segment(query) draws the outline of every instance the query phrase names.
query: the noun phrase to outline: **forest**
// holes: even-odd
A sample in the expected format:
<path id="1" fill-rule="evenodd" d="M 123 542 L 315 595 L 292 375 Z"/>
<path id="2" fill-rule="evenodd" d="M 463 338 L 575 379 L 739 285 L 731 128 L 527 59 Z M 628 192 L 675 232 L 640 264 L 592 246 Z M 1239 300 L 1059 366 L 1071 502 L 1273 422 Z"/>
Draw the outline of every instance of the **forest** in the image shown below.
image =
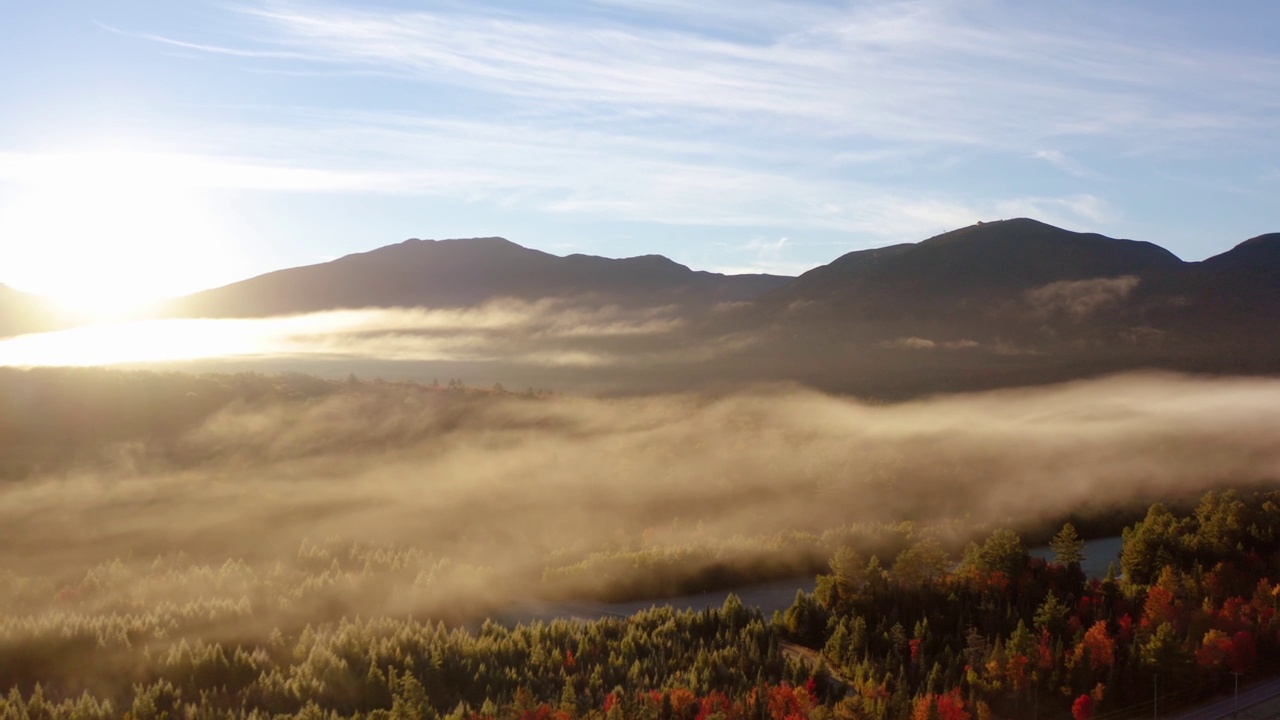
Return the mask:
<path id="1" fill-rule="evenodd" d="M 30 604 L 29 614 L 7 614 L 0 626 L 0 681 L 12 688 L 0 703 L 4 717 L 61 718 L 261 717 L 644 718 L 938 718 L 944 720 L 993 717 L 1098 718 L 1148 705 L 1155 675 L 1169 684 L 1161 699 L 1169 709 L 1224 690 L 1235 672 L 1251 678 L 1275 671 L 1279 648 L 1280 493 L 1209 493 L 1185 516 L 1154 504 L 1143 519 L 1125 530 L 1121 567 L 1103 579 L 1086 579 L 1079 566 L 1082 541 L 1069 524 L 1053 538 L 1054 560 L 1031 560 L 1017 533 L 1002 529 L 967 547 L 957 564 L 934 539 L 922 540 L 887 562 L 846 547 L 837 552 L 813 594 L 800 594 L 789 610 L 766 619 L 731 596 L 721 608 L 695 612 L 657 608 L 624 618 L 504 626 L 489 620 L 469 628 L 407 618 L 348 618 L 285 632 L 271 625 L 268 611 L 249 600 L 260 579 L 232 560 L 220 567 L 155 566 L 143 582 L 113 574 L 112 566 L 96 568 L 74 587 L 52 588 L 10 573 L 2 579 L 5 605 Z M 412 563 L 392 553 L 329 552 L 316 548 L 304 583 L 343 582 L 352 565 Z M 153 592 L 176 583 L 209 587 L 212 597 L 177 603 L 155 601 Z M 105 603 L 114 588 L 132 593 L 132 607 Z M 220 625 L 236 627 L 241 636 L 207 641 Z M 239 602 L 212 596 L 244 594 Z"/>
<path id="2" fill-rule="evenodd" d="M 1274 671 L 1280 650 L 1280 493 L 1274 492 L 1273 386 L 1176 377 L 1124 378 L 1062 388 L 878 406 L 775 388 L 754 396 L 582 399 L 533 390 L 476 389 L 455 378 L 428 384 L 248 374 L 218 375 L 50 369 L 0 372 L 0 718 L 306 717 L 597 718 L 1106 718 L 1186 705 Z M 503 612 L 522 600 L 659 598 L 816 573 L 816 589 L 770 617 L 732 597 L 719 608 L 682 611 L 659 605 L 631 616 L 518 623 Z M 1123 554 L 1106 578 L 1088 578 L 1081 569 L 1082 540 L 1123 529 Z M 1050 561 L 1032 558 L 1027 546 L 1049 542 Z"/>

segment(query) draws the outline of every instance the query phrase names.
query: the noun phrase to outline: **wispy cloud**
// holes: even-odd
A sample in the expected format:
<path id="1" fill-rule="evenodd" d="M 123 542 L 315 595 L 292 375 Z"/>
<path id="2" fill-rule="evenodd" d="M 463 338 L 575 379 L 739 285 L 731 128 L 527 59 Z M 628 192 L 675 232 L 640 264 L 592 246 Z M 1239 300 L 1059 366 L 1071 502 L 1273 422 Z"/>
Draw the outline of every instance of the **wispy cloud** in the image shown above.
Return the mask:
<path id="1" fill-rule="evenodd" d="M 171 33 L 135 33 L 141 39 L 256 72 L 335 76 L 334 89 L 309 109 L 285 108 L 220 121 L 202 135 L 221 146 L 169 160 L 209 188 L 427 196 L 561 217 L 657 224 L 746 228 L 778 237 L 800 231 L 855 233 L 862 244 L 916 239 L 978 220 L 1026 214 L 1073 227 L 1113 221 L 1120 215 L 1100 188 L 1017 183 L 970 192 L 966 164 L 993 177 L 984 159 L 1041 160 L 1084 184 L 1098 179 L 1085 149 L 1157 155 L 1214 152 L 1224 136 L 1246 128 L 1254 139 L 1280 128 L 1280 59 L 1222 45 L 1178 46 L 1176 32 L 1139 10 L 1117 10 L 1127 22 L 1101 23 L 1085 14 L 1046 9 L 1032 13 L 1010 3 L 963 4 L 938 0 L 841 4 L 670 0 L 596 0 L 567 13 L 456 3 L 416 10 L 264 0 L 237 8 L 239 35 L 193 38 Z M 400 86 L 395 99 L 353 103 L 343 94 L 364 92 L 338 80 L 372 73 Z M 781 256 L 734 261 L 735 265 L 782 269 Z"/>
<path id="2" fill-rule="evenodd" d="M 1260 108 L 1275 109 L 1277 60 L 1218 50 L 1193 53 L 1143 37 L 1141 30 L 1111 35 L 1084 20 L 1065 16 L 1039 22 L 999 5 L 967 8 L 944 2 L 889 2 L 834 8 L 803 4 L 789 13 L 770 3 L 745 14 L 741 9 L 672 1 L 604 3 L 661 15 L 672 21 L 658 26 L 589 14 L 570 18 L 474 11 L 372 12 L 339 7 L 273 3 L 247 10 L 273 33 L 272 47 L 331 62 L 391 70 L 421 81 L 483 89 L 512 99 L 536 102 L 542 111 L 635 112 L 686 117 L 692 112 L 706 122 L 805 122 L 810 130 L 897 140 L 963 142 L 1001 146 L 1055 135 L 1220 129 L 1254 122 Z M 733 15 L 757 31 L 746 38 L 712 32 L 705 21 Z M 1269 98 L 1250 91 L 1270 89 Z"/>
<path id="3" fill-rule="evenodd" d="M 1098 178 L 1097 174 L 1086 168 L 1075 159 L 1058 150 L 1048 149 L 1034 151 L 1031 158 L 1044 161 L 1070 175 L 1080 178 Z"/>
<path id="4" fill-rule="evenodd" d="M 94 21 L 95 25 L 102 29 L 115 34 L 129 36 L 178 48 L 213 54 L 244 58 L 267 59 L 279 59 L 319 61 L 324 58 L 294 52 L 265 50 L 242 49 L 203 43 L 191 42 L 150 33 L 132 33 L 102 22 Z"/>
<path id="5" fill-rule="evenodd" d="M 1017 217 L 1024 216 L 1040 218 L 1052 224 L 1075 224 L 1082 220 L 1094 223 L 1106 223 L 1118 218 L 1105 200 L 1090 194 L 1080 194 L 1066 197 L 1031 197 L 1019 198 L 998 202 L 995 206 L 1002 217 Z"/>
<path id="6" fill-rule="evenodd" d="M 290 158 L 310 158 L 314 166 L 300 167 L 257 155 L 244 157 L 166 153 L 0 153 L 0 182 L 56 182 L 58 178 L 83 176 L 86 169 L 124 165 L 157 178 L 195 189 L 320 193 L 363 193 L 441 197 L 460 201 L 510 204 L 545 212 L 677 225 L 812 228 L 859 233 L 882 239 L 912 239 L 999 215 L 1034 214 L 1069 223 L 1101 219 L 1100 200 L 1088 197 L 1012 199 L 998 203 L 962 203 L 939 197 L 899 194 L 870 183 L 836 177 L 798 177 L 776 168 L 735 165 L 732 147 L 710 143 L 683 143 L 634 135 L 624 139 L 606 133 L 480 122 L 423 120 L 406 127 L 399 116 L 382 119 L 367 114 L 357 120 L 326 117 L 319 128 L 302 134 L 287 128 L 258 130 L 259 151 L 284 150 Z M 760 268 L 785 269 L 775 263 Z"/>

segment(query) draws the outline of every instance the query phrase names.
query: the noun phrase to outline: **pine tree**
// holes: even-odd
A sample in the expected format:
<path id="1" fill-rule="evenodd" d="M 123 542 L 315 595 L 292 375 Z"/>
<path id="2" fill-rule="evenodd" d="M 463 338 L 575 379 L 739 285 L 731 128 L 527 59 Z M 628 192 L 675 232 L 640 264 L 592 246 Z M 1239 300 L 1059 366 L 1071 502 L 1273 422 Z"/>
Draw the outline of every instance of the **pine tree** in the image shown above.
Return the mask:
<path id="1" fill-rule="evenodd" d="M 1050 546 L 1055 554 L 1056 562 L 1067 567 L 1079 567 L 1084 560 L 1084 543 L 1071 523 L 1065 523 L 1062 528 L 1051 540 Z"/>

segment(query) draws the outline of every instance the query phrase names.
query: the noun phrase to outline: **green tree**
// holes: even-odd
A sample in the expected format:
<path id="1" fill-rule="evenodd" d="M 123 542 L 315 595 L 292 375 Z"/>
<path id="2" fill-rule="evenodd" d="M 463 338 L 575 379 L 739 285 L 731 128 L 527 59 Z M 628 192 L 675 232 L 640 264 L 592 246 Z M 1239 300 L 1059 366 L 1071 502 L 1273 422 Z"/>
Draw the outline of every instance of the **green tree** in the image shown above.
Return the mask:
<path id="1" fill-rule="evenodd" d="M 1050 591 L 1033 616 L 1034 625 L 1038 628 L 1048 629 L 1051 635 L 1056 636 L 1061 633 L 1065 618 L 1070 608 L 1060 600 L 1054 592 Z"/>
<path id="2" fill-rule="evenodd" d="M 862 587 L 866 580 L 867 574 L 866 560 L 854 549 L 842 546 L 835 554 L 829 562 L 829 566 L 832 571 L 835 585 L 843 597 L 851 597 Z"/>
<path id="3" fill-rule="evenodd" d="M 970 544 L 965 553 L 965 564 L 985 572 L 1000 572 L 1011 578 L 1016 577 L 1028 566 L 1029 556 L 1020 537 L 1014 530 L 1000 529 L 992 533 L 982 545 Z"/>
<path id="4" fill-rule="evenodd" d="M 945 573 L 952 560 L 937 539 L 928 536 L 901 552 L 895 560 L 892 571 L 893 578 L 902 585 L 909 586 L 919 585 L 929 582 Z"/>
<path id="5" fill-rule="evenodd" d="M 1146 585 L 1152 582 L 1162 567 L 1181 552 L 1181 536 L 1189 530 L 1187 524 L 1178 520 L 1164 505 L 1157 503 L 1150 507 L 1144 519 L 1123 531 L 1123 549 L 1121 555 L 1121 569 L 1125 580 L 1135 585 Z"/>
<path id="6" fill-rule="evenodd" d="M 1056 562 L 1068 567 L 1079 567 L 1084 560 L 1084 542 L 1079 536 L 1074 526 L 1069 522 L 1064 524 L 1060 531 L 1050 540 L 1050 546 L 1054 553 Z"/>

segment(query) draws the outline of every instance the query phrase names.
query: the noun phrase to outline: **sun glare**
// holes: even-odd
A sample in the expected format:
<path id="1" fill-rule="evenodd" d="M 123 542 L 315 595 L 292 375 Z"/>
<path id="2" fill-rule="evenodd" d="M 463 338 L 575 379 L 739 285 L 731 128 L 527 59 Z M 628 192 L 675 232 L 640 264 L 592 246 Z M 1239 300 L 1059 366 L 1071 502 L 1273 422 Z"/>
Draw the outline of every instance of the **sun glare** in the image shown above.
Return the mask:
<path id="1" fill-rule="evenodd" d="M 224 359 L 273 353 L 283 341 L 270 335 L 271 325 L 252 321 L 230 320 L 175 320 L 171 319 L 100 323 L 61 331 L 25 335 L 0 341 L 0 366 L 28 367 L 45 366 L 87 366 L 176 362 L 212 358 Z"/>
<path id="2" fill-rule="evenodd" d="M 192 175 L 194 168 L 165 155 L 112 151 L 45 156 L 20 168 L 16 192 L 0 207 L 0 268 L 5 282 L 21 290 L 50 297 L 76 312 L 102 319 L 145 308 L 149 301 L 199 290 L 226 275 L 228 242 Z"/>

